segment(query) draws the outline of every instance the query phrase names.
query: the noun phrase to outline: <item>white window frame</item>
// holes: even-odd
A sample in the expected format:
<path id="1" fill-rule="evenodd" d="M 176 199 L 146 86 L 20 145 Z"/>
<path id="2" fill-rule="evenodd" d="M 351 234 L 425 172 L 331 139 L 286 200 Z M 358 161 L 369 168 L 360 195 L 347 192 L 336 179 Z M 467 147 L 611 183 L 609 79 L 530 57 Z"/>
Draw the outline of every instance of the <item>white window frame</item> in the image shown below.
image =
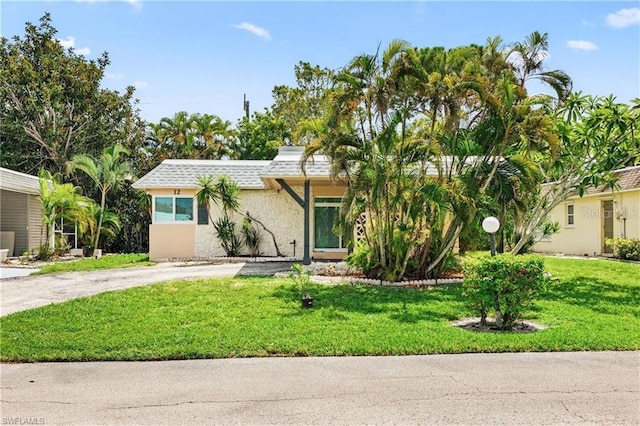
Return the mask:
<path id="1" fill-rule="evenodd" d="M 339 248 L 321 248 L 315 246 L 316 238 L 315 231 L 316 233 L 316 228 L 315 224 L 316 220 L 315 207 L 335 207 L 340 209 L 342 204 L 342 197 L 338 196 L 318 196 L 314 198 L 314 203 L 313 228 L 314 232 L 313 245 L 313 251 L 318 252 L 334 252 L 338 253 L 347 252 L 348 249 L 344 246 L 343 236 L 337 235 L 339 242 Z M 321 199 L 325 199 L 327 198 L 339 199 L 339 201 L 324 201 L 318 202 L 315 200 Z"/>
<path id="2" fill-rule="evenodd" d="M 571 228 L 575 227 L 575 217 L 576 219 L 575 210 L 575 206 L 573 202 L 570 202 L 565 204 L 565 227 L 567 228 Z M 572 212 L 570 214 L 569 212 L 569 208 L 571 208 Z M 572 222 L 571 224 L 570 222 L 570 217 Z"/>
<path id="3" fill-rule="evenodd" d="M 197 206 L 195 206 L 195 197 L 172 195 L 153 195 L 152 206 L 152 224 L 161 224 L 184 225 L 182 224 L 192 225 L 197 223 Z M 172 212 L 173 220 L 156 220 L 156 202 L 157 198 L 172 198 Z M 175 220 L 176 204 L 176 199 L 192 199 L 192 219 L 187 221 L 181 221 Z"/>

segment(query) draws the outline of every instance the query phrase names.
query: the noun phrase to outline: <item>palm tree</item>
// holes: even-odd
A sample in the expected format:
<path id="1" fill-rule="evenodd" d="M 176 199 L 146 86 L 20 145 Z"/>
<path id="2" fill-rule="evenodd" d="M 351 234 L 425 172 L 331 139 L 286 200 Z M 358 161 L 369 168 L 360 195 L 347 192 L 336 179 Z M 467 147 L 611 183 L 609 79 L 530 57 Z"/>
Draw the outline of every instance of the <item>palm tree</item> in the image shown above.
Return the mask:
<path id="1" fill-rule="evenodd" d="M 99 158 L 95 159 L 86 155 L 76 155 L 69 164 L 68 171 L 79 170 L 83 172 L 93 181 L 101 196 L 100 201 L 100 214 L 93 244 L 97 249 L 102 225 L 106 212 L 105 207 L 107 194 L 112 190 L 117 189 L 122 185 L 124 181 L 131 178 L 131 165 L 120 157 L 129 153 L 122 145 L 116 144 L 109 148 L 105 149 Z"/>
<path id="2" fill-rule="evenodd" d="M 171 148 L 172 157 L 183 158 L 188 158 L 194 147 L 194 135 L 192 129 L 192 117 L 185 111 L 179 111 L 171 118 L 165 117 L 160 120 L 159 125 L 163 130 L 167 143 Z"/>
<path id="3" fill-rule="evenodd" d="M 80 194 L 81 188 L 70 183 L 62 184 L 47 171 L 42 170 L 39 175 L 39 190 L 37 198 L 42 204 L 42 214 L 40 252 L 40 256 L 43 260 L 48 257 L 50 253 L 50 247 L 51 231 L 56 223 L 62 219 L 77 224 L 80 233 L 85 232 L 87 228 L 92 222 L 92 218 L 90 210 L 95 204 L 91 199 Z"/>
<path id="4" fill-rule="evenodd" d="M 219 116 L 208 114 L 196 114 L 191 117 L 192 127 L 197 143 L 202 150 L 200 155 L 209 159 L 219 159 L 228 153 L 230 140 L 235 136 L 235 131 L 231 128 L 232 124 L 228 121 L 223 121 Z"/>
<path id="5" fill-rule="evenodd" d="M 563 102 L 572 91 L 572 80 L 566 73 L 560 70 L 544 71 L 544 62 L 548 56 L 548 33 L 542 34 L 535 30 L 522 42 L 515 43 L 507 54 L 507 60 L 511 63 L 514 73 L 517 78 L 519 87 L 524 90 L 525 83 L 531 79 L 537 79 L 550 86 L 556 93 L 559 100 Z"/>

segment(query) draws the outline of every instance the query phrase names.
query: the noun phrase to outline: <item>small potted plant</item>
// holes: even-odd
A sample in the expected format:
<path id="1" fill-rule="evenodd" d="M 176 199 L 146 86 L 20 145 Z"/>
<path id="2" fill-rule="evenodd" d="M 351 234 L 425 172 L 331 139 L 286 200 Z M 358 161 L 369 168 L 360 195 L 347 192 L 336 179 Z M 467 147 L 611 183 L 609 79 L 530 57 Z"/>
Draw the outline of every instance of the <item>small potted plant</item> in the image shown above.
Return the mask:
<path id="1" fill-rule="evenodd" d="M 313 305 L 313 297 L 309 293 L 309 288 L 311 271 L 302 267 L 302 265 L 298 264 L 294 264 L 291 268 L 290 276 L 296 284 L 300 286 L 301 294 L 301 302 L 303 308 L 311 308 Z"/>

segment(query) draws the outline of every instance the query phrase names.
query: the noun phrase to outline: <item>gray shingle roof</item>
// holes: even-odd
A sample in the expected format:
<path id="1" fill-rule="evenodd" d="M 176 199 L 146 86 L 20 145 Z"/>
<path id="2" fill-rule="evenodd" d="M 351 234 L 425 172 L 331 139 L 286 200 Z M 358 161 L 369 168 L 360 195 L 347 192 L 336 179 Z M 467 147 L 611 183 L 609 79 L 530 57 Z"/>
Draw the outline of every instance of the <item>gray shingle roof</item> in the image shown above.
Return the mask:
<path id="1" fill-rule="evenodd" d="M 617 179 L 618 190 L 640 189 L 640 166 L 633 166 L 614 171 L 614 175 L 616 175 Z M 587 189 L 586 193 L 590 195 L 611 192 L 611 187 L 604 185 L 596 188 L 591 187 Z"/>
<path id="2" fill-rule="evenodd" d="M 4 168 L 0 168 L 0 188 L 16 192 L 37 195 L 39 191 L 39 179 L 38 177 L 18 172 Z"/>
<path id="3" fill-rule="evenodd" d="M 243 189 L 262 189 L 266 187 L 260 176 L 263 171 L 270 165 L 272 161 L 247 160 L 243 161 L 237 160 L 164 160 L 162 163 L 132 185 L 135 188 L 141 189 L 146 188 L 165 188 L 169 187 L 188 188 L 197 188 L 197 178 L 201 176 L 220 175 L 227 175 Z"/>
<path id="4" fill-rule="evenodd" d="M 263 177 L 300 177 L 304 176 L 301 166 L 299 161 L 278 161 L 274 160 L 266 170 L 262 174 Z M 328 177 L 330 174 L 330 165 L 328 161 L 317 160 L 314 162 L 310 161 L 306 163 L 305 172 L 307 177 Z"/>
<path id="5" fill-rule="evenodd" d="M 616 191 L 621 191 L 635 189 L 640 189 L 640 165 L 616 170 L 614 172 L 617 178 L 617 186 Z M 611 192 L 610 186 L 606 185 L 602 185 L 596 188 L 592 187 L 586 188 L 584 195 L 591 195 L 602 194 Z M 541 190 L 543 196 L 545 195 L 551 190 L 553 183 L 544 183 Z M 578 195 L 577 191 L 573 191 L 569 194 L 570 198 Z"/>

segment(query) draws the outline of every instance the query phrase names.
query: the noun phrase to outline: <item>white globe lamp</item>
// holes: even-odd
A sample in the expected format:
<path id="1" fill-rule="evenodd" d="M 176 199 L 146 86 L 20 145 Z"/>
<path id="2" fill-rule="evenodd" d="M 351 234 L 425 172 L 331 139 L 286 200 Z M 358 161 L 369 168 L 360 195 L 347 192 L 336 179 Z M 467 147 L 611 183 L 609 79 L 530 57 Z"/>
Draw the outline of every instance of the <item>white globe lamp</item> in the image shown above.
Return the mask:
<path id="1" fill-rule="evenodd" d="M 485 232 L 489 233 L 490 237 L 490 241 L 491 255 L 495 256 L 496 253 L 495 248 L 495 232 L 497 232 L 500 226 L 500 221 L 496 218 L 491 216 L 484 219 L 482 223 L 482 227 Z"/>

